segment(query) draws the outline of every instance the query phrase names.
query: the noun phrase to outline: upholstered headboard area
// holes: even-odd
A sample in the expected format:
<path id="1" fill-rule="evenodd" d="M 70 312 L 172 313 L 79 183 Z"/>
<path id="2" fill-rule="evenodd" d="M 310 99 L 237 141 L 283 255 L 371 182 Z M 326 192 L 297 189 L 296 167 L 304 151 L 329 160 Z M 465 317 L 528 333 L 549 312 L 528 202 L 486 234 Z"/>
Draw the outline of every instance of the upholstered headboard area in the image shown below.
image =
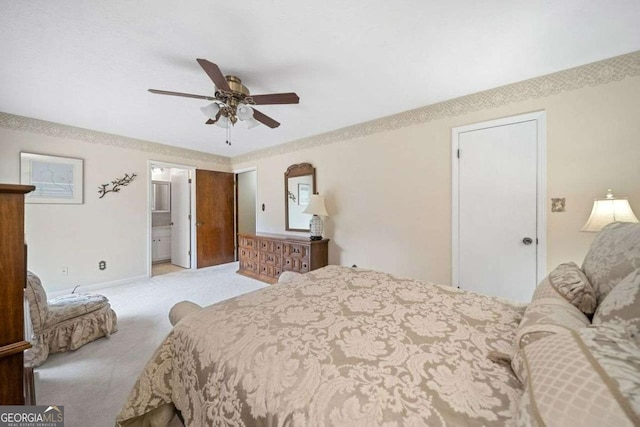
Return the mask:
<path id="1" fill-rule="evenodd" d="M 541 282 L 524 314 L 517 333 L 511 364 L 525 391 L 520 403 L 516 425 L 605 425 L 640 425 L 640 397 L 637 392 L 640 388 L 640 223 L 617 223 L 604 227 L 595 238 L 581 268 L 574 263 L 561 264 Z"/>
<path id="2" fill-rule="evenodd" d="M 603 228 L 595 238 L 583 262 L 582 269 L 595 290 L 599 304 L 618 283 L 633 271 L 640 268 L 640 223 L 627 223 L 615 222 Z"/>

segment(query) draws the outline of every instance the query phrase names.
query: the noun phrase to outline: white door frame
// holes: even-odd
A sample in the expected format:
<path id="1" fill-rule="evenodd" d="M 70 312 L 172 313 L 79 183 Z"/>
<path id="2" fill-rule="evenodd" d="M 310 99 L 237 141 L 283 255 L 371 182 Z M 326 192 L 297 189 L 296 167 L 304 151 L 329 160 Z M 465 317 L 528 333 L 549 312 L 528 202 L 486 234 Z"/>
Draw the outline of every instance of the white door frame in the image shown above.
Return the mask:
<path id="1" fill-rule="evenodd" d="M 459 204 L 459 163 L 458 159 L 459 139 L 459 134 L 476 130 L 513 124 L 535 120 L 537 124 L 537 196 L 536 233 L 538 241 L 536 256 L 536 270 L 537 274 L 536 283 L 546 276 L 546 166 L 546 111 L 539 111 L 513 116 L 452 128 L 451 140 L 452 178 L 452 276 L 451 285 L 459 287 Z"/>
<path id="2" fill-rule="evenodd" d="M 197 269 L 197 261 L 195 220 L 196 194 L 196 178 L 195 173 L 196 167 L 188 165 L 152 160 L 148 160 L 147 175 L 148 188 L 147 211 L 147 277 L 152 277 L 152 213 L 153 191 L 151 166 L 157 166 L 163 168 L 172 168 L 189 170 L 192 183 L 190 189 L 191 197 L 191 225 L 190 229 L 191 237 L 191 269 Z"/>

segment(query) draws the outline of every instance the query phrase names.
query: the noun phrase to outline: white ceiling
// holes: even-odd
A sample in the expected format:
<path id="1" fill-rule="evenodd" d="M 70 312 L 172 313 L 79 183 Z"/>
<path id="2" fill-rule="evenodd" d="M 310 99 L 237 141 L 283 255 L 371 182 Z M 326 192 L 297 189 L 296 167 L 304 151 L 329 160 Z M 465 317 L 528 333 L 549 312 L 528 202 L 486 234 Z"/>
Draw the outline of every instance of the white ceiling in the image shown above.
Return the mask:
<path id="1" fill-rule="evenodd" d="M 640 49 L 640 0 L 443 1 L 439 0 L 370 0 L 366 2 L 278 0 L 221 1 L 217 0 L 106 0 L 96 1 L 64 0 L 3 0 L 0 6 L 0 111 L 233 157 L 240 154 L 479 91 L 623 54 Z M 230 148 L 225 143 L 225 130 L 207 125 L 199 108 L 209 102 L 147 93 L 148 88 L 212 95 L 213 84 L 194 59 L 204 58 L 218 64 L 224 73 L 238 75 L 254 94 L 295 91 L 302 98 L 299 105 L 261 106 L 260 110 L 283 124 L 277 129 L 235 127 Z"/>

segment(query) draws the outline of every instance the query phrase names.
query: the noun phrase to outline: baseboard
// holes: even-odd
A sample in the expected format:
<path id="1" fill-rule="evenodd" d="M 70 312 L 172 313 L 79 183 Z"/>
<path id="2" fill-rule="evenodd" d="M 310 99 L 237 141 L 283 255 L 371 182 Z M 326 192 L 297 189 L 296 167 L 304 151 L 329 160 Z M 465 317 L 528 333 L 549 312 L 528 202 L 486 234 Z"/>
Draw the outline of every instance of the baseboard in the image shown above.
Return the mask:
<path id="1" fill-rule="evenodd" d="M 94 284 L 82 285 L 75 287 L 75 293 L 89 292 L 116 286 L 148 278 L 146 274 L 143 275 L 135 276 L 108 282 L 103 282 Z M 54 298 L 58 296 L 67 295 L 73 293 L 74 287 L 69 289 L 47 293 L 48 298 Z"/>

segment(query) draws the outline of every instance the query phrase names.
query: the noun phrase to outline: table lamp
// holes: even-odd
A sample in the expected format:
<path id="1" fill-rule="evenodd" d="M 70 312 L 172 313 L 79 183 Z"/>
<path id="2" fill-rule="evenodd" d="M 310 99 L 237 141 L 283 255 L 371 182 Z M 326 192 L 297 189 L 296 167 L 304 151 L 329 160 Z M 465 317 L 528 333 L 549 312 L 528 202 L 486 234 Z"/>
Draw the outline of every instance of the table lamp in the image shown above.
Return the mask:
<path id="1" fill-rule="evenodd" d="M 592 232 L 597 232 L 610 223 L 615 222 L 639 222 L 631 208 L 627 198 L 615 198 L 609 188 L 607 195 L 604 199 L 595 199 L 591 214 L 581 231 Z"/>
<path id="2" fill-rule="evenodd" d="M 324 197 L 318 194 L 312 194 L 309 203 L 303 212 L 306 214 L 312 214 L 313 216 L 310 222 L 310 240 L 321 240 L 323 231 L 323 222 L 320 216 L 329 216 L 326 209 Z"/>

